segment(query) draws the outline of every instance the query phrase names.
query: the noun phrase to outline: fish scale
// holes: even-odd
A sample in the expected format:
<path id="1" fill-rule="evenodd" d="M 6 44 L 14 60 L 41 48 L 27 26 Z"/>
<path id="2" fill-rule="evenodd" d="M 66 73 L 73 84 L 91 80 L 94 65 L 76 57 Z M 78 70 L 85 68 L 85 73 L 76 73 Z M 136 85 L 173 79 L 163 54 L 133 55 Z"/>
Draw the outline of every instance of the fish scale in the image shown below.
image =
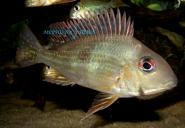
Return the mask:
<path id="1" fill-rule="evenodd" d="M 55 54 L 50 54 L 46 57 L 51 57 L 48 59 L 44 61 L 47 61 L 53 58 L 55 59 L 52 61 L 57 63 L 53 64 L 54 65 L 58 67 L 61 66 L 63 73 L 66 69 L 67 70 L 66 72 L 72 71 L 70 72 L 75 72 L 79 70 L 82 72 L 78 74 L 82 79 L 86 79 L 85 78 L 88 80 L 90 76 L 92 79 L 96 79 L 98 75 L 102 77 L 102 76 L 106 76 L 110 77 L 116 74 L 115 73 L 115 72 L 119 72 L 120 69 L 121 71 L 121 64 L 117 63 L 117 55 L 118 54 L 114 55 L 113 51 L 111 55 L 111 52 L 115 49 L 113 44 L 115 44 L 119 42 L 112 43 L 110 47 L 106 41 L 107 40 L 103 40 L 103 42 L 94 43 L 97 41 L 95 40 L 86 42 L 86 39 L 83 38 L 82 40 L 77 40 L 82 43 L 75 45 L 76 42 L 72 43 L 68 45 L 63 46 L 60 50 L 61 50 L 60 56 L 56 56 Z M 92 50 L 88 51 L 90 55 L 85 57 L 85 59 L 81 60 L 79 56 L 80 51 L 83 50 L 84 47 L 90 47 L 91 49 Z M 93 42 L 94 44 L 96 49 L 93 49 L 92 44 Z M 92 74 L 87 78 L 86 78 L 87 74 Z M 123 43 L 120 43 L 120 45 L 123 45 Z M 74 45 L 77 47 L 72 46 L 70 45 Z M 71 74 L 68 75 L 71 77 Z M 95 38 L 99 38 L 101 37 L 97 37 Z M 46 54 L 48 53 L 46 50 Z M 96 43 L 97 45 L 97 46 L 95 45 Z M 52 65 L 50 64 L 49 64 L 47 65 Z M 101 82 L 100 82 L 98 83 L 103 83 Z M 90 85 L 89 85 L 87 86 L 92 86 Z M 73 49 L 70 48 L 72 47 Z M 104 51 L 103 53 L 101 52 Z"/>

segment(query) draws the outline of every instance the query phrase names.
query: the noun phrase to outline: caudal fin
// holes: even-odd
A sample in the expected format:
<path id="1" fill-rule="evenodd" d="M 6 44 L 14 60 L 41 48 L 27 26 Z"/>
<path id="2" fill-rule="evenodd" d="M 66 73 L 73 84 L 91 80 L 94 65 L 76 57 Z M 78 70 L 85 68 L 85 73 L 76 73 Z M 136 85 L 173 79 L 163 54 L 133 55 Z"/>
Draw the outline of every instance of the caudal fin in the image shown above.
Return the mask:
<path id="1" fill-rule="evenodd" d="M 36 63 L 38 63 L 38 56 L 39 50 L 43 49 L 42 48 L 35 36 L 27 25 L 24 25 L 22 30 L 20 34 L 19 41 L 18 39 L 19 45 L 18 49 L 17 47 L 16 58 L 16 62 L 22 66 L 28 66 L 32 65 Z"/>

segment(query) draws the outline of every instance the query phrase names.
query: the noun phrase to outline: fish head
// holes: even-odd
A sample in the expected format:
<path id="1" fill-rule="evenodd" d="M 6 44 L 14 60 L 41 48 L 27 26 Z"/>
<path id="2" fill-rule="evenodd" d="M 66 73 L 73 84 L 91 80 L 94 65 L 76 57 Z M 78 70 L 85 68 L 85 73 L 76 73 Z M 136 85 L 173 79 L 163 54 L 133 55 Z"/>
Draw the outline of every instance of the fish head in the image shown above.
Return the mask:
<path id="1" fill-rule="evenodd" d="M 130 97 L 134 96 L 143 99 L 148 99 L 148 96 L 152 98 L 161 94 L 164 92 L 173 88 L 177 85 L 177 78 L 175 74 L 170 66 L 165 59 L 161 57 L 161 56 L 150 49 L 140 42 L 139 44 L 135 44 L 139 47 L 135 47 L 132 51 L 132 57 L 133 59 L 128 63 L 132 63 L 128 66 L 127 70 L 124 69 L 123 72 L 127 73 L 123 77 L 122 85 L 125 85 L 125 87 L 122 87 L 122 96 L 125 97 Z M 125 78 L 129 78 L 129 81 L 128 79 L 124 80 L 125 76 L 127 77 Z M 130 76 L 132 77 L 128 77 L 128 76 Z"/>
<path id="2" fill-rule="evenodd" d="M 79 2 L 71 8 L 70 13 L 70 18 L 75 19 L 90 18 L 101 13 L 102 12 L 103 12 L 108 8 L 110 8 L 107 3 L 108 2 L 97 1 L 99 0 L 95 1 L 90 1 L 90 0 L 88 1 L 81 1 Z"/>
<path id="3" fill-rule="evenodd" d="M 139 93 L 138 93 L 140 98 L 143 98 L 147 96 L 156 95 L 160 94 L 175 87 L 177 84 L 177 78 L 175 74 L 170 66 L 165 59 L 161 57 L 161 56 L 150 49 L 143 45 L 143 46 L 140 51 L 137 62 L 137 71 L 139 78 L 140 81 L 137 89 Z"/>
<path id="4" fill-rule="evenodd" d="M 81 19 L 81 17 L 83 17 L 85 12 L 87 12 L 87 8 L 86 7 L 83 3 L 79 2 L 71 8 L 70 13 L 70 18 L 75 19 Z"/>
<path id="5" fill-rule="evenodd" d="M 83 11 L 83 8 L 80 2 L 79 2 L 71 8 L 70 12 L 69 17 L 73 19 L 80 19 L 80 16 Z"/>

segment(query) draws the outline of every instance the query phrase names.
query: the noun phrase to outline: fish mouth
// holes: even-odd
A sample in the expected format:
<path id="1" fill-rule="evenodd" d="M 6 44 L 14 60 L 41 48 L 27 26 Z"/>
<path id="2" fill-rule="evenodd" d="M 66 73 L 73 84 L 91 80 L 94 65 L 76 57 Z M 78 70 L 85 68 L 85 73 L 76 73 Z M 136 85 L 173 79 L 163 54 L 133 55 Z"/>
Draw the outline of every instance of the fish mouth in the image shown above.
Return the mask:
<path id="1" fill-rule="evenodd" d="M 165 82 L 165 84 L 160 85 L 164 87 L 158 88 L 157 88 L 145 90 L 141 87 L 140 86 L 139 92 L 140 96 L 141 96 L 156 95 L 161 94 L 166 91 L 169 90 L 170 90 L 176 86 L 177 82 L 175 81 L 176 82 L 172 81 L 167 81 L 169 82 Z"/>
<path id="2" fill-rule="evenodd" d="M 161 88 L 155 89 L 145 90 L 145 91 L 141 88 L 140 87 L 139 92 L 140 96 L 144 96 L 155 95 L 160 94 L 167 90 L 166 88 Z"/>
<path id="3" fill-rule="evenodd" d="M 134 96 L 140 99 L 141 99 L 145 100 L 154 98 L 162 94 L 166 91 L 170 90 L 176 86 L 177 82 L 178 81 L 167 81 L 169 82 L 165 82 L 164 85 L 162 82 L 161 87 L 161 88 L 145 89 L 141 87 L 139 89 L 136 93 L 135 91 L 133 92 L 129 92 L 128 98 L 129 97 Z"/>

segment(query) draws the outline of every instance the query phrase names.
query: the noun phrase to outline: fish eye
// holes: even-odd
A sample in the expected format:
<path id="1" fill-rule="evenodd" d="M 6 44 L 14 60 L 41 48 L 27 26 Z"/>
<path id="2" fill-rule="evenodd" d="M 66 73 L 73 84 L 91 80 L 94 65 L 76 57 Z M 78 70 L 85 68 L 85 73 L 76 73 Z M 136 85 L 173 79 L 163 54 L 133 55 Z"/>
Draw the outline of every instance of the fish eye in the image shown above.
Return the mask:
<path id="1" fill-rule="evenodd" d="M 79 11 L 80 10 L 80 6 L 79 5 L 75 5 L 74 7 L 74 11 Z"/>
<path id="2" fill-rule="evenodd" d="M 145 56 L 146 57 L 142 57 L 139 62 L 139 67 L 142 71 L 146 72 L 150 72 L 154 71 L 156 67 L 156 63 L 155 62 L 151 57 Z"/>

